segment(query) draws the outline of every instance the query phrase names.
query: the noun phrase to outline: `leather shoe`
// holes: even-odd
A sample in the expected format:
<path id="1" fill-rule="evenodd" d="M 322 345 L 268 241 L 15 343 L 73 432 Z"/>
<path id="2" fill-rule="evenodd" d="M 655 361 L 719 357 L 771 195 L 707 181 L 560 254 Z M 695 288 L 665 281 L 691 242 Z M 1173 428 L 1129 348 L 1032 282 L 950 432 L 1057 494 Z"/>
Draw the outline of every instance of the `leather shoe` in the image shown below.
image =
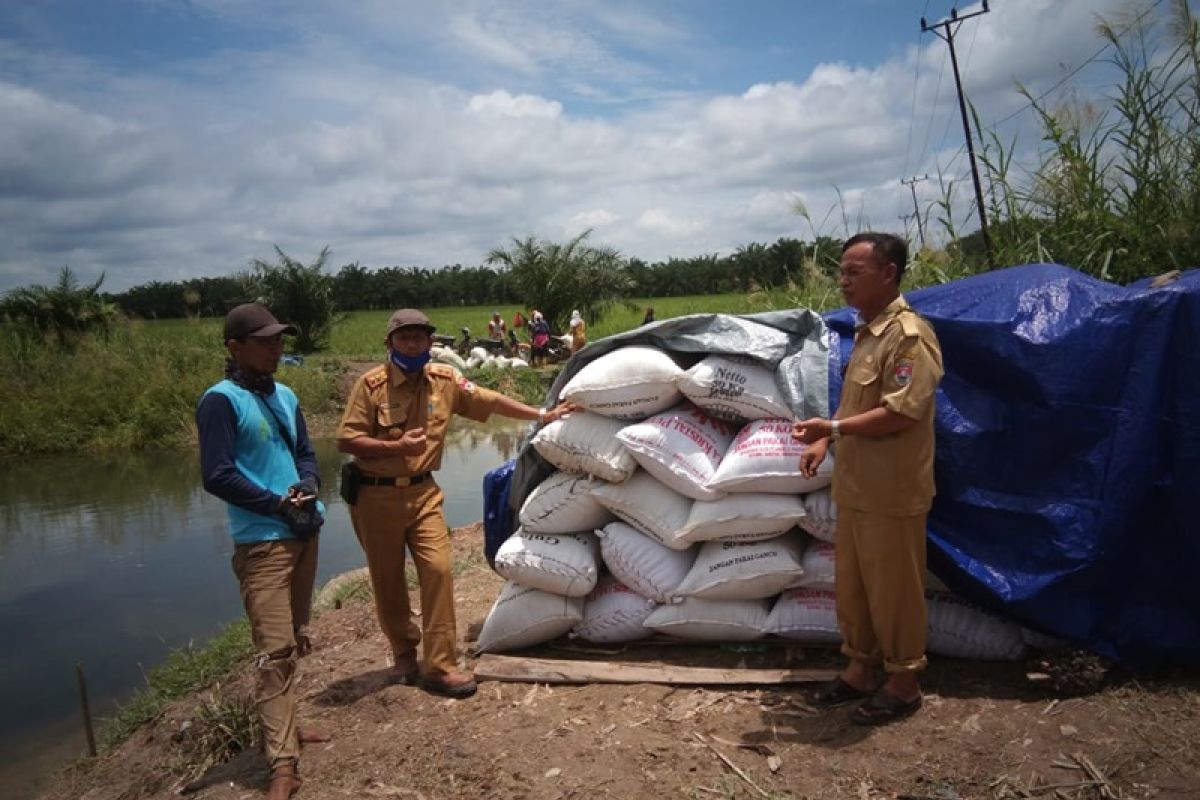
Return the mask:
<path id="1" fill-rule="evenodd" d="M 416 654 L 411 652 L 404 655 L 394 656 L 390 679 L 391 683 L 403 685 L 416 685 L 420 677 L 420 672 Z"/>
<path id="2" fill-rule="evenodd" d="M 420 686 L 427 691 L 444 696 L 459 699 L 467 698 L 475 694 L 477 690 L 477 686 L 472 674 L 456 670 L 434 674 L 424 677 L 420 682 Z"/>

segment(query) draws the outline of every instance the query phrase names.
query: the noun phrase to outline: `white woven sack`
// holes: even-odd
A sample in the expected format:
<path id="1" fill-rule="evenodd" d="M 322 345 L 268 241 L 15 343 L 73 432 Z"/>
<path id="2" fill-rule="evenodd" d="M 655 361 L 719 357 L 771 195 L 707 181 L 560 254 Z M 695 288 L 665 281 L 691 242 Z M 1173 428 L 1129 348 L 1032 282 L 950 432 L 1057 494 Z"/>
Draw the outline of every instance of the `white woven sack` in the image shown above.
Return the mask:
<path id="1" fill-rule="evenodd" d="M 770 597 L 777 594 L 786 587 L 795 585 L 802 575 L 801 559 L 805 543 L 796 535 L 786 535 L 766 541 L 754 542 L 707 542 L 701 545 L 696 560 L 684 581 L 676 589 L 676 595 L 699 597 L 712 600 L 746 600 Z"/>
<path id="2" fill-rule="evenodd" d="M 470 349 L 468 355 L 472 358 L 476 359 L 481 363 L 485 361 L 489 358 L 489 354 L 487 350 L 481 346 L 477 346 Z"/>
<path id="3" fill-rule="evenodd" d="M 533 446 L 541 456 L 560 470 L 581 475 L 592 475 L 614 483 L 619 483 L 628 479 L 636 469 L 636 461 L 616 437 L 625 424 L 596 414 L 575 412 L 542 427 L 532 440 Z"/>
<path id="4" fill-rule="evenodd" d="M 612 513 L 591 495 L 592 481 L 584 477 L 560 471 L 550 476 L 532 490 L 522 506 L 518 516 L 519 524 L 527 533 L 565 533 L 596 530 L 614 519 Z"/>
<path id="5" fill-rule="evenodd" d="M 1026 648 L 1021 626 L 1003 619 L 956 596 L 943 594 L 927 594 L 928 618 L 928 650 L 936 654 L 965 659 L 1015 661 L 1024 657 Z"/>
<path id="6" fill-rule="evenodd" d="M 497 550 L 494 561 L 495 569 L 501 576 L 525 586 L 569 597 L 580 597 L 589 593 L 596 585 L 599 573 L 600 549 L 596 536 L 589 532 L 561 534 L 528 533 L 519 528 Z"/>
<path id="7" fill-rule="evenodd" d="M 714 475 L 733 439 L 733 432 L 728 423 L 713 419 L 691 404 L 683 404 L 637 424 L 626 426 L 617 436 L 642 467 L 672 489 L 693 499 L 710 500 L 723 496 L 725 492 L 706 486 Z"/>
<path id="8" fill-rule="evenodd" d="M 716 642 L 749 641 L 761 638 L 767 618 L 767 603 L 762 600 L 709 600 L 690 596 L 681 602 L 657 606 L 645 621 L 644 626 L 674 637 L 691 640 Z"/>
<path id="9" fill-rule="evenodd" d="M 602 577 L 594 590 L 585 598 L 582 621 L 573 628 L 571 636 L 598 643 L 615 643 L 633 641 L 647 637 L 652 633 L 643 623 L 657 604 L 638 594 L 610 574 Z"/>
<path id="10" fill-rule="evenodd" d="M 695 500 L 685 525 L 679 532 L 679 539 L 686 542 L 717 541 L 760 541 L 782 535 L 795 526 L 804 516 L 804 508 L 800 498 L 790 495 L 741 493 L 710 501 Z"/>
<path id="11" fill-rule="evenodd" d="M 741 423 L 750 420 L 777 417 L 790 417 L 792 412 L 783 400 L 772 371 L 755 360 L 742 356 L 715 354 L 706 357 L 679 378 L 678 385 L 683 394 L 712 417 Z"/>
<path id="12" fill-rule="evenodd" d="M 653 347 L 633 345 L 615 350 L 590 362 L 571 378 L 560 393 L 562 399 L 574 402 L 595 413 L 621 420 L 639 420 L 669 408 L 679 402 L 681 394 L 676 384 L 677 378 L 684 373 L 664 351 Z"/>
<path id="13" fill-rule="evenodd" d="M 835 541 L 836 535 L 837 507 L 832 498 L 831 488 L 827 487 L 804 495 L 803 499 L 806 515 L 799 523 L 800 527 L 817 539 L 831 543 Z"/>
<path id="14" fill-rule="evenodd" d="M 460 371 L 467 369 L 465 360 L 457 353 L 449 348 L 435 346 L 431 348 L 431 356 L 433 360 L 452 365 Z"/>
<path id="15" fill-rule="evenodd" d="M 711 490 L 734 492 L 745 491 L 800 494 L 814 491 L 830 484 L 832 480 L 833 463 L 831 454 L 826 457 L 814 477 L 805 477 L 800 471 L 800 458 L 807 446 L 792 438 L 793 423 L 787 419 L 769 419 L 750 422 L 738 432 L 716 472 L 706 486 Z"/>
<path id="16" fill-rule="evenodd" d="M 674 491 L 657 480 L 649 473 L 639 470 L 628 480 L 620 484 L 594 483 L 592 489 L 592 496 L 615 515 L 646 535 L 673 549 L 686 549 L 690 543 L 680 540 L 679 533 L 686 523 L 693 501 Z"/>
<path id="17" fill-rule="evenodd" d="M 656 602 L 665 602 L 673 596 L 676 589 L 689 572 L 696 556 L 696 549 L 676 550 L 668 548 L 623 522 L 617 521 L 596 532 L 600 539 L 602 559 L 613 576 L 637 593 Z"/>
<path id="18" fill-rule="evenodd" d="M 835 584 L 836 571 L 835 564 L 835 548 L 833 544 L 817 540 L 810 540 L 804 551 L 801 563 L 804 574 L 794 586 L 833 591 Z"/>
<path id="19" fill-rule="evenodd" d="M 770 613 L 765 626 L 765 632 L 809 644 L 839 644 L 842 640 L 836 614 L 836 600 L 833 591 L 807 588 L 787 590 L 779 597 Z"/>
<path id="20" fill-rule="evenodd" d="M 583 599 L 566 597 L 523 586 L 510 581 L 503 587 L 482 627 L 476 647 L 479 652 L 501 652 L 530 646 L 548 641 L 565 634 L 582 619 Z"/>

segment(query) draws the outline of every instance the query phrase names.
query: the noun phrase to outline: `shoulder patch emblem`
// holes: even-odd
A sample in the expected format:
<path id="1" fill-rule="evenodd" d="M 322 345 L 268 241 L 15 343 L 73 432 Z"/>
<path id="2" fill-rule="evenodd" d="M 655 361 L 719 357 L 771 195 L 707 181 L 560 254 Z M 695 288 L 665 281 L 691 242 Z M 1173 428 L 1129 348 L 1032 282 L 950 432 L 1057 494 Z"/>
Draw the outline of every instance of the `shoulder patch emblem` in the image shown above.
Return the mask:
<path id="1" fill-rule="evenodd" d="M 907 386 L 911 381 L 913 370 L 913 359 L 902 357 L 896 361 L 893 370 L 893 378 L 896 384 L 901 387 Z"/>
<path id="2" fill-rule="evenodd" d="M 456 382 L 459 389 L 469 394 L 473 394 L 476 390 L 476 385 L 465 377 L 459 374 Z"/>
<path id="3" fill-rule="evenodd" d="M 384 384 L 387 380 L 388 374 L 386 366 L 378 366 L 364 374 L 364 380 L 368 388 L 373 390 Z"/>

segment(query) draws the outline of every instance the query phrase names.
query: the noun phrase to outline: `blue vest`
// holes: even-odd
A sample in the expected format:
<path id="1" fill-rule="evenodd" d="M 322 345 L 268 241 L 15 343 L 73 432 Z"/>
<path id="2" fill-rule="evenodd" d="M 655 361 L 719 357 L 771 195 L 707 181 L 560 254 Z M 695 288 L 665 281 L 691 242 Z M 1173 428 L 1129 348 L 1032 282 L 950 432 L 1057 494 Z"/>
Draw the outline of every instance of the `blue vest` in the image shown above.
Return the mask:
<path id="1" fill-rule="evenodd" d="M 293 455 L 287 443 L 279 434 L 279 423 L 282 422 L 292 442 L 296 442 L 296 421 L 298 401 L 293 391 L 285 385 L 277 383 L 275 393 L 269 397 L 261 397 L 226 379 L 208 389 L 205 394 L 215 392 L 228 397 L 236 418 L 235 465 L 249 481 L 278 495 L 286 495 L 289 487 L 300 480 Z M 235 542 L 241 544 L 272 540 L 295 538 L 285 523 L 278 517 L 256 513 L 227 503 L 230 532 Z M 324 507 L 318 500 L 318 508 L 324 513 Z"/>

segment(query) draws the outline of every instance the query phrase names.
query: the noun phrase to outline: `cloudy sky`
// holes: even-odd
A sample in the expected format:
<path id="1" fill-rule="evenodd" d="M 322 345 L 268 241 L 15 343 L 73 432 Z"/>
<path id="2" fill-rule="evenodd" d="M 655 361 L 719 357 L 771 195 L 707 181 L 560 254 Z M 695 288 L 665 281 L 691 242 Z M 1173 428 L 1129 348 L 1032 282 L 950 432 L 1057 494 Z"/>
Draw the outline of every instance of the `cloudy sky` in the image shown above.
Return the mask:
<path id="1" fill-rule="evenodd" d="M 970 188 L 947 45 L 918 24 L 947 17 L 951 0 L 361 0 L 16 0 L 0 3 L 0 290 L 53 280 L 63 264 L 114 291 L 150 281 L 231 274 L 255 257 L 273 258 L 273 244 L 305 262 L 329 244 L 334 265 L 478 265 L 488 249 L 529 234 L 558 241 L 592 227 L 594 240 L 647 260 L 729 251 L 746 242 L 843 234 L 848 226 L 903 230 L 914 203 L 901 177 L 942 174 Z M 1064 81 L 1082 94 L 1106 81 L 1095 17 L 1122 8 L 1122 0 L 993 0 L 991 13 L 963 23 L 955 40 L 966 89 L 984 122 L 1034 149 L 1039 133 L 1016 82 L 1038 94 Z M 917 185 L 922 207 L 941 194 L 935 179 Z M 794 213 L 797 199 L 808 209 L 811 223 Z M 964 192 L 957 213 L 972 213 Z"/>

